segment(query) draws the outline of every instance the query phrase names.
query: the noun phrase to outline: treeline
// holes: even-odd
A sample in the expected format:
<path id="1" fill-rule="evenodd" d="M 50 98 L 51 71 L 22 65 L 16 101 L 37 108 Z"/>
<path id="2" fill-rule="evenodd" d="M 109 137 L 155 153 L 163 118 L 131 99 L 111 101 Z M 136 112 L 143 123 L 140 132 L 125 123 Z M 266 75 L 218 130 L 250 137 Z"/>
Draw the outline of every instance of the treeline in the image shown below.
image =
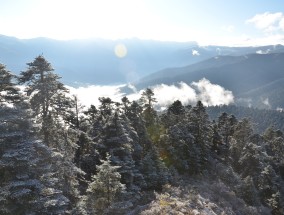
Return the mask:
<path id="1" fill-rule="evenodd" d="M 259 133 L 263 133 L 268 127 L 273 127 L 276 129 L 280 129 L 282 132 L 284 129 L 284 114 L 283 110 L 261 109 L 252 107 L 248 107 L 232 105 L 224 105 L 220 106 L 211 106 L 207 108 L 207 112 L 212 120 L 216 120 L 223 112 L 234 115 L 237 119 L 248 118 L 252 122 L 254 131 Z"/>
<path id="2" fill-rule="evenodd" d="M 255 214 L 283 214 L 284 200 L 284 133 L 271 127 L 261 134 L 254 133 L 251 122 L 247 119 L 238 120 L 235 116 L 223 113 L 214 121 L 210 120 L 205 107 L 200 101 L 194 106 L 185 106 L 179 101 L 174 101 L 164 113 L 157 113 L 153 107 L 156 100 L 152 89 L 147 89 L 143 92 L 139 101 L 129 101 L 127 97 L 122 98 L 121 102 L 114 102 L 109 98 L 101 97 L 99 107 L 91 106 L 87 109 L 83 109 L 76 96 L 71 95 L 55 73 L 50 63 L 42 56 L 37 56 L 28 66 L 27 70 L 15 77 L 4 65 L 0 65 L 0 186 L 0 214 L 116 214 L 139 213 L 137 207 L 151 202 L 151 195 L 145 195 L 155 191 L 160 191 L 165 184 L 175 184 L 179 175 L 190 177 L 197 176 L 222 180 L 250 207 Z M 18 89 L 17 84 L 26 85 L 23 93 Z"/>

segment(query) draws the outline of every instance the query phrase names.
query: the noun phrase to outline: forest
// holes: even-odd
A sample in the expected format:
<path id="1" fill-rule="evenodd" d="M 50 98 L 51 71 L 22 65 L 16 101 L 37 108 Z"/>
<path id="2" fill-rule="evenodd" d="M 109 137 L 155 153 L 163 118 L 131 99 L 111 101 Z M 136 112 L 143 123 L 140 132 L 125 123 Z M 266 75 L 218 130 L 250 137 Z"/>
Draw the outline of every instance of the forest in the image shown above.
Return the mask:
<path id="1" fill-rule="evenodd" d="M 271 123 L 254 130 L 252 119 L 220 111 L 220 107 L 216 107 L 215 115 L 210 111 L 213 117 L 209 117 L 207 109 L 200 101 L 193 105 L 184 105 L 176 99 L 163 113 L 154 110 L 155 96 L 150 88 L 145 89 L 138 101 L 130 101 L 126 96 L 119 102 L 114 102 L 110 98 L 100 97 L 100 106 L 83 107 L 77 97 L 71 94 L 55 72 L 51 64 L 41 54 L 31 62 L 27 64 L 27 69 L 18 75 L 13 74 L 5 65 L 0 63 L 0 214 L 6 215 L 69 214 L 79 215 L 108 214 L 140 214 L 144 215 L 163 214 L 268 214 L 279 215 L 284 214 L 284 141 L 283 124 Z M 253 109 L 247 111 L 260 113 Z"/>

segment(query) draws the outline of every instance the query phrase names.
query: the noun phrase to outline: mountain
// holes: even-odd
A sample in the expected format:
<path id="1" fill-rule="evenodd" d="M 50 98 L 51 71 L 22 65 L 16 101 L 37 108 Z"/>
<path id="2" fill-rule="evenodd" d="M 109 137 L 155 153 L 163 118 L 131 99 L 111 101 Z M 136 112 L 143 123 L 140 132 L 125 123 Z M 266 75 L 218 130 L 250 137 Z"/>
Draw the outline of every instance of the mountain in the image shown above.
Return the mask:
<path id="1" fill-rule="evenodd" d="M 38 55 L 43 54 L 48 61 L 52 64 L 55 69 L 63 78 L 64 82 L 72 85 L 74 82 L 96 84 L 112 84 L 129 82 L 156 71 L 171 66 L 178 66 L 190 64 L 198 61 L 198 57 L 192 56 L 191 51 L 191 47 L 198 45 L 193 42 L 183 43 L 171 42 L 145 41 L 136 39 L 118 40 L 117 41 L 98 39 L 61 41 L 46 38 L 24 39 L 19 39 L 2 35 L 0 38 L 0 62 L 6 65 L 12 71 L 17 74 L 26 68 L 26 63 L 30 62 Z M 124 44 L 127 49 L 127 54 L 124 58 L 120 58 L 115 55 L 114 49 L 117 44 Z"/>
<path id="2" fill-rule="evenodd" d="M 43 54 L 48 61 L 52 64 L 56 72 L 63 77 L 63 82 L 68 85 L 99 84 L 116 84 L 132 82 L 160 70 L 167 68 L 181 67 L 199 62 L 209 58 L 221 55 L 225 55 L 236 56 L 251 53 L 267 53 L 276 52 L 284 49 L 283 46 L 245 47 L 200 46 L 194 42 L 166 42 L 134 39 L 116 40 L 117 41 L 99 39 L 79 40 L 62 41 L 45 38 L 25 39 L 21 39 L 0 35 L 0 62 L 6 65 L 8 69 L 17 74 L 21 71 L 26 69 L 26 63 L 30 62 L 37 56 Z M 127 49 L 127 55 L 123 58 L 117 57 L 114 53 L 114 47 L 119 44 L 123 44 Z"/>
<path id="3" fill-rule="evenodd" d="M 166 84 L 174 84 L 180 82 L 184 82 L 189 84 L 204 78 L 208 79 L 212 83 L 220 85 L 227 89 L 232 91 L 236 97 L 236 101 L 240 104 L 259 106 L 259 105 L 270 108 L 284 107 L 284 99 L 279 95 L 283 95 L 284 90 L 283 86 L 284 80 L 284 52 L 275 51 L 274 53 L 264 54 L 251 54 L 239 56 L 217 56 L 201 62 L 184 67 L 165 69 L 145 77 L 135 84 L 138 88 L 142 88 L 163 83 Z M 280 50 L 284 48 L 282 46 L 278 46 Z M 273 100 L 273 104 L 269 103 Z"/>

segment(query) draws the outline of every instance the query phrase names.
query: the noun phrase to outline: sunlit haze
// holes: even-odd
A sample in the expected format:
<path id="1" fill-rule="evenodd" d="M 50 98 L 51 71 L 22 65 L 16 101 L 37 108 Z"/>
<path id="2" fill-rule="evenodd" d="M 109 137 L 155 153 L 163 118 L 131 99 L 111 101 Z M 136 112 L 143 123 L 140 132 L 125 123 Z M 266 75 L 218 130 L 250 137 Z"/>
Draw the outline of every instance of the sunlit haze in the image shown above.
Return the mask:
<path id="1" fill-rule="evenodd" d="M 229 45 L 259 45 L 284 43 L 284 5 L 282 1 L 236 0 L 232 1 L 224 0 L 153 0 L 49 0 L 0 0 L 0 34 L 22 38 L 46 37 L 61 40 L 94 38 L 115 39 L 133 38 L 158 40 L 167 41 L 196 41 L 200 44 Z"/>

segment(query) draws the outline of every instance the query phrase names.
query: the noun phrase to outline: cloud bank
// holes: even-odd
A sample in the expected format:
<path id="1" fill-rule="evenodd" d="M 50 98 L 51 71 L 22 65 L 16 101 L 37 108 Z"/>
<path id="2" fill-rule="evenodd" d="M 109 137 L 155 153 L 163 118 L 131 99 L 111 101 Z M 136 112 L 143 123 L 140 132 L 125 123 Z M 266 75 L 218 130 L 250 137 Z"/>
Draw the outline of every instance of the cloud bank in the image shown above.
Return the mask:
<path id="1" fill-rule="evenodd" d="M 193 82 L 189 85 L 183 82 L 181 82 L 176 85 L 171 85 L 161 84 L 151 87 L 154 93 L 157 100 L 156 108 L 160 109 L 164 109 L 171 104 L 176 100 L 180 100 L 184 105 L 195 105 L 198 100 L 202 101 L 204 105 L 208 106 L 217 105 L 226 105 L 230 104 L 234 102 L 234 97 L 232 92 L 227 90 L 220 86 L 215 84 L 210 83 L 210 81 L 204 78 L 197 82 Z M 88 107 L 92 104 L 97 106 L 100 104 L 98 100 L 99 97 L 110 97 L 114 101 L 120 102 L 123 96 L 127 96 L 131 101 L 140 99 L 141 95 L 144 90 L 137 91 L 134 86 L 130 85 L 104 86 L 100 86 L 96 85 L 95 86 L 83 87 L 75 88 L 69 87 L 71 93 L 77 96 L 82 104 Z M 128 87 L 128 91 L 131 90 L 131 93 L 124 93 L 123 89 Z"/>
<path id="2" fill-rule="evenodd" d="M 247 20 L 246 23 L 249 24 L 253 24 L 256 28 L 261 30 L 265 32 L 273 32 L 281 30 L 279 31 L 284 31 L 284 15 L 282 12 L 272 13 L 266 12 L 262 14 L 257 14 L 253 17 L 252 18 Z"/>
<path id="3" fill-rule="evenodd" d="M 100 103 L 98 99 L 100 97 L 108 97 L 112 99 L 114 101 L 120 101 L 120 100 L 124 95 L 125 94 L 121 92 L 121 89 L 124 85 L 109 86 L 105 85 L 106 86 L 98 85 L 93 85 L 86 87 L 82 87 L 76 88 L 68 86 L 68 90 L 69 89 L 71 94 L 76 95 L 81 103 L 85 106 L 88 107 L 92 104 L 98 106 Z"/>

